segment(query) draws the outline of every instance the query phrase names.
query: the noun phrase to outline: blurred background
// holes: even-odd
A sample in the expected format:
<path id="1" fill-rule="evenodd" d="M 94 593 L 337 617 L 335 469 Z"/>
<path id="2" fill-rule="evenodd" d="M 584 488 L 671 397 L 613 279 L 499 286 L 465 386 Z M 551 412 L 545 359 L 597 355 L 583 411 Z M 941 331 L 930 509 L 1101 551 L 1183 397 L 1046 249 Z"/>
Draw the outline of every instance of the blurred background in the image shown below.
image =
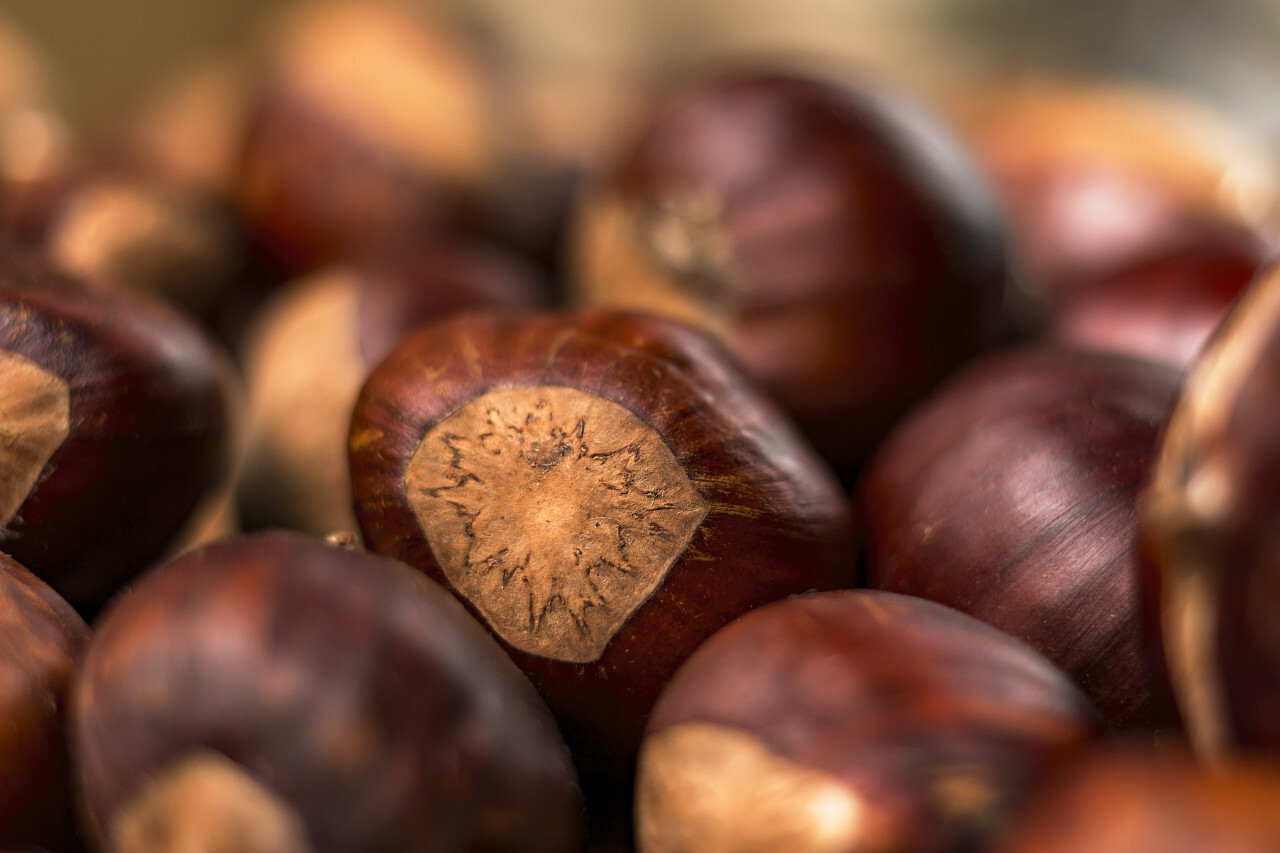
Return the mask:
<path id="1" fill-rule="evenodd" d="M 591 76 L 602 91 L 639 75 L 745 53 L 799 53 L 822 62 L 849 63 L 884 71 L 906 85 L 926 92 L 990 70 L 1058 69 L 1170 83 L 1214 101 L 1276 140 L 1280 131 L 1280 0 L 1079 0 L 1069 3 L 1047 0 L 721 0 L 437 0 L 434 4 L 490 30 L 544 90 L 553 90 L 558 80 Z M 99 133 L 159 82 L 196 64 L 236 52 L 252 37 L 263 18 L 287 4 L 278 0 L 119 0 L 88 13 L 84 4 L 30 0 L 9 0 L 2 15 L 50 61 L 52 91 L 78 135 Z"/>

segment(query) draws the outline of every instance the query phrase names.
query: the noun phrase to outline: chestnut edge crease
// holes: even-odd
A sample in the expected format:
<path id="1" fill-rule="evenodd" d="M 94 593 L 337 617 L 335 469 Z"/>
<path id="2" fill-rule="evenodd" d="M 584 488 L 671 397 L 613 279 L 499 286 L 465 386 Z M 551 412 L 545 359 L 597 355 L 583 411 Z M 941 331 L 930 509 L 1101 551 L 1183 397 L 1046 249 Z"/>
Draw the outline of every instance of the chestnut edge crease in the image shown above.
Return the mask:
<path id="1" fill-rule="evenodd" d="M 537 657 L 502 644 L 543 693 L 562 724 L 584 777 L 626 778 L 650 707 L 677 664 L 716 628 L 751 607 L 806 589 L 848 586 L 854 582 L 853 533 L 848 502 L 829 471 L 783 418 L 736 373 L 720 348 L 699 333 L 660 318 L 604 311 L 525 317 L 474 314 L 417 332 L 381 363 L 364 386 L 354 412 L 350 448 L 356 510 L 368 548 L 396 556 L 448 585 L 403 493 L 404 466 L 430 427 L 475 397 L 495 388 L 555 385 L 582 389 L 623 406 L 660 434 L 711 509 L 658 588 L 628 620 L 596 661 L 578 666 Z M 748 588 L 726 585 L 717 552 L 727 548 L 759 569 Z"/>

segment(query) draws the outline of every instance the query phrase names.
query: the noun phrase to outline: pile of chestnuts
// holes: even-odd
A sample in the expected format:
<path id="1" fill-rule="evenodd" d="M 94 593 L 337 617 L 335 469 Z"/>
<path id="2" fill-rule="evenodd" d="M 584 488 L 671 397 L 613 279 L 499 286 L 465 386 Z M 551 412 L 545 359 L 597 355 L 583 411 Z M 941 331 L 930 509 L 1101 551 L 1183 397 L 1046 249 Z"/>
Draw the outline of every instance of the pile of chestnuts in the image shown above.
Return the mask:
<path id="1" fill-rule="evenodd" d="M 1280 422 L 1280 156 L 1218 114 L 1166 92 L 1057 78 L 927 99 L 885 77 L 761 59 L 637 80 L 625 127 L 566 130 L 562 137 L 613 141 L 578 150 L 545 144 L 544 122 L 493 34 L 394 0 L 306 0 L 270 22 L 235 61 L 174 82 L 98 140 L 49 148 L 49 136 L 17 132 L 56 107 L 17 76 L 0 105 L 0 849 L 57 853 L 344 853 L 394 851 L 513 853 L 1153 853 L 1280 850 Z"/>

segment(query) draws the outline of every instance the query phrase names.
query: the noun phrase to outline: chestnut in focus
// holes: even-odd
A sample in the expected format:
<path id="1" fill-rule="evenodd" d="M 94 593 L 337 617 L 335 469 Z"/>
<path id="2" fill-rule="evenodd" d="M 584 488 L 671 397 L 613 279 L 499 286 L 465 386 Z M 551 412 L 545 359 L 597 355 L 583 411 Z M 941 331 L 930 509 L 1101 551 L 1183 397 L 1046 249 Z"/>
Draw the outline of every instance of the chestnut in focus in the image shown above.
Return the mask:
<path id="1" fill-rule="evenodd" d="M 6 850 L 37 846 L 54 851 L 79 849 L 74 830 L 73 799 L 65 720 L 70 687 L 88 638 L 88 629 L 82 618 L 52 589 L 12 559 L 0 553 L 0 721 L 0 843 Z"/>
<path id="2" fill-rule="evenodd" d="M 1201 853 L 1230 850 L 1234 853 L 1266 853 L 1280 848 L 1280 768 L 1251 761 L 1208 770 L 1180 752 L 1113 745 L 1090 750 L 1071 762 L 1041 790 L 1015 822 L 1008 836 L 993 848 L 994 853 Z"/>
<path id="3" fill-rule="evenodd" d="M 465 310 L 492 309 L 531 310 L 544 304 L 548 287 L 525 260 L 479 240 L 439 239 L 403 245 L 325 268 L 277 292 L 254 315 L 242 353 L 249 402 L 247 446 L 237 491 L 245 525 L 251 528 L 286 527 L 323 535 L 338 531 L 355 532 L 346 439 L 357 394 L 369 371 L 407 334 L 419 326 Z"/>
<path id="4" fill-rule="evenodd" d="M 73 747 L 91 831 L 101 848 L 129 852 L 194 849 L 323 853 L 378 850 L 570 852 L 580 848 L 581 802 L 570 758 L 543 701 L 501 651 L 446 592 L 398 562 L 282 531 L 228 539 L 169 561 L 139 580 L 98 621 L 75 691 Z"/>
<path id="5" fill-rule="evenodd" d="M 753 380 L 774 396 L 831 464 L 847 479 L 899 415 L 960 363 L 994 342 L 1000 333 L 1007 271 L 1004 225 L 984 179 L 949 133 L 903 96 L 869 83 L 843 85 L 797 74 L 737 72 L 692 84 L 667 99 L 585 197 L 570 231 L 577 296 L 583 304 L 649 311 L 697 325 L 722 339 Z"/>
<path id="6" fill-rule="evenodd" d="M 759 851 L 850 853 L 857 851 L 954 851 L 976 849 L 999 832 L 1028 792 L 1060 762 L 1099 735 L 1098 721 L 1088 701 L 1063 673 L 1023 644 L 957 611 L 920 599 L 876 591 L 850 590 L 801 595 L 758 608 L 712 636 L 680 669 L 655 706 L 642 746 L 636 804 L 640 853 Z"/>
<path id="7" fill-rule="evenodd" d="M 1175 724 L 1172 702 L 1143 630 L 1136 541 L 1138 493 L 1150 472 L 1158 438 L 1178 391 L 1179 374 L 1170 367 L 1108 354 L 1044 347 L 1014 350 L 973 362 L 898 425 L 869 465 L 857 497 L 867 543 L 870 586 L 932 599 L 978 618 L 1028 643 L 1070 674 L 1083 687 L 1111 726 L 1118 728 L 1162 728 Z"/>
<path id="8" fill-rule="evenodd" d="M 682 660 L 715 629 L 752 607 L 804 590 L 852 585 L 855 571 L 851 510 L 833 475 L 776 409 L 749 386 L 721 349 L 697 331 L 664 319 L 606 311 L 534 315 L 470 314 L 425 327 L 402 342 L 369 376 L 355 405 L 349 445 L 356 513 L 367 547 L 403 560 L 450 588 L 491 631 L 540 689 L 559 718 L 584 774 L 607 781 L 628 780 L 646 715 L 660 689 Z"/>
<path id="9" fill-rule="evenodd" d="M 0 265 L 0 418 L 6 434 L 0 495 L 0 547 L 48 583 L 86 618 L 126 581 L 163 555 L 202 499 L 227 476 L 234 451 L 237 383 L 228 356 L 192 321 L 171 307 L 137 294 L 94 292 L 49 270 L 42 262 L 10 255 Z"/>
<path id="10" fill-rule="evenodd" d="M 1208 760 L 1239 750 L 1280 752 L 1280 638 L 1273 613 L 1280 604 L 1280 494 L 1280 429 L 1280 266 L 1273 264 L 1249 287 L 1192 368 L 1161 443 L 1151 479 L 1142 494 L 1141 534 L 1152 608 L 1180 706 L 1197 749 Z"/>

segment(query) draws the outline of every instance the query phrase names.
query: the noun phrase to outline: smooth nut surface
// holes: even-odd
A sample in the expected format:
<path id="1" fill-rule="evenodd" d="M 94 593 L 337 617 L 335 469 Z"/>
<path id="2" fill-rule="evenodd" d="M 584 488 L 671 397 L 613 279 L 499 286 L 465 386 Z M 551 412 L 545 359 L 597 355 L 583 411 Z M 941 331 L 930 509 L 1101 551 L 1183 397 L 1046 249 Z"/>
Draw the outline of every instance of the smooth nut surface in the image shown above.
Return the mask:
<path id="1" fill-rule="evenodd" d="M 580 389 L 551 387 L 490 390 L 430 429 L 410 460 L 405 476 L 408 498 L 442 568 L 454 588 L 477 608 L 501 637 L 519 650 L 560 660 L 584 663 L 597 659 L 624 622 L 647 599 L 685 549 L 710 507 L 656 431 L 619 404 Z"/>

